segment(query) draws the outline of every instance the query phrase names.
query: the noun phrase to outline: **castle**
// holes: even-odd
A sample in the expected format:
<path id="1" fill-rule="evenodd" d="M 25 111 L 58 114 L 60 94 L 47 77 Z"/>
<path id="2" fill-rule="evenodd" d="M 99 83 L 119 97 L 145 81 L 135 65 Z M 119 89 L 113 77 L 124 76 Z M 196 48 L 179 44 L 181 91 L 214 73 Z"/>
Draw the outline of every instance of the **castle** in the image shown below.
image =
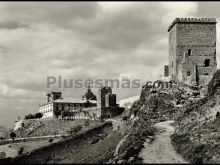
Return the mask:
<path id="1" fill-rule="evenodd" d="M 45 104 L 40 105 L 39 110 L 39 112 L 43 114 L 42 118 L 65 118 L 65 117 L 73 119 L 83 119 L 90 118 L 96 116 L 97 120 L 99 118 L 107 118 L 114 117 L 121 114 L 124 110 L 124 108 L 119 106 L 116 101 L 116 94 L 112 94 L 112 90 L 111 87 L 103 87 L 98 90 L 97 99 L 96 97 L 91 90 L 89 85 L 87 92 L 82 97 L 82 99 L 68 98 L 62 98 L 62 93 L 60 92 L 53 92 L 46 94 L 47 98 Z M 59 112 L 58 114 L 56 113 Z"/>
<path id="2" fill-rule="evenodd" d="M 187 84 L 196 85 L 205 85 L 211 80 L 213 73 L 217 68 L 216 55 L 216 23 L 217 23 L 215 18 L 176 18 L 168 28 L 169 36 L 169 65 L 165 65 L 164 70 L 165 77 L 169 76 L 168 77 L 175 82 L 182 82 Z"/>

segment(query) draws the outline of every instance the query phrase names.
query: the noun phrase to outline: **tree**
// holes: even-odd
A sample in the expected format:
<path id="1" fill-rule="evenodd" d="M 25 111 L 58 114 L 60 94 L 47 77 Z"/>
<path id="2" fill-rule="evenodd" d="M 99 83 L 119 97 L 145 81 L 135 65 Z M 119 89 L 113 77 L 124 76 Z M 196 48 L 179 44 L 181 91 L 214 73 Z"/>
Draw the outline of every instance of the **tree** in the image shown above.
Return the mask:
<path id="1" fill-rule="evenodd" d="M 39 112 L 40 113 L 36 113 L 35 116 L 35 118 L 42 118 L 43 116 L 43 114 Z"/>
<path id="2" fill-rule="evenodd" d="M 60 114 L 61 116 L 61 110 L 57 108 L 55 108 L 54 113 L 56 116 L 57 118 Z"/>
<path id="3" fill-rule="evenodd" d="M 10 136 L 13 140 L 14 141 L 15 136 L 16 138 L 16 133 L 15 132 L 11 132 L 10 135 Z"/>
<path id="4" fill-rule="evenodd" d="M 29 114 L 25 116 L 25 119 L 33 119 L 34 117 L 34 115 L 30 114 Z"/>

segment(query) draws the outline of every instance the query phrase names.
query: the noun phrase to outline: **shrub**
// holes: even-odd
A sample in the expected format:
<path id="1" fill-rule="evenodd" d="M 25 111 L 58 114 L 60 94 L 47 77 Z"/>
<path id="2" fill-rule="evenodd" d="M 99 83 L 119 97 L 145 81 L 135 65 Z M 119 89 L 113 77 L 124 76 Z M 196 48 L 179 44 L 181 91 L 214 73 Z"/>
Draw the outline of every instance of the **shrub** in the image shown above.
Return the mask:
<path id="1" fill-rule="evenodd" d="M 0 159 L 5 158 L 6 157 L 6 153 L 4 152 L 0 152 Z"/>
<path id="2" fill-rule="evenodd" d="M 11 139 L 15 140 L 13 139 L 16 137 L 16 133 L 15 132 L 11 132 L 10 135 Z"/>
<path id="3" fill-rule="evenodd" d="M 43 116 L 43 114 L 41 113 L 37 113 L 33 116 L 36 118 L 42 118 Z"/>
<path id="4" fill-rule="evenodd" d="M 57 118 L 60 114 L 61 116 L 61 110 L 60 110 L 56 108 L 54 111 L 54 113 L 56 116 Z"/>
<path id="5" fill-rule="evenodd" d="M 25 116 L 25 119 L 33 119 L 34 117 L 34 115 L 30 114 L 29 114 Z"/>
<path id="6" fill-rule="evenodd" d="M 216 114 L 216 118 L 219 118 L 220 120 L 220 112 L 217 112 Z"/>
<path id="7" fill-rule="evenodd" d="M 80 131 L 81 129 L 82 131 L 82 125 L 78 125 L 76 126 L 71 128 L 71 130 L 69 131 L 72 135 L 72 133 L 76 133 Z"/>
<path id="8" fill-rule="evenodd" d="M 24 149 L 25 148 L 21 147 L 20 148 L 18 152 L 19 155 L 23 153 Z"/>
<path id="9" fill-rule="evenodd" d="M 35 113 L 37 114 L 32 115 L 34 114 L 29 114 L 25 116 L 26 121 L 28 119 L 33 119 L 42 118 L 43 116 L 43 114 L 41 113 Z"/>
<path id="10" fill-rule="evenodd" d="M 90 124 L 89 120 L 85 120 L 84 125 L 85 126 L 89 126 Z"/>

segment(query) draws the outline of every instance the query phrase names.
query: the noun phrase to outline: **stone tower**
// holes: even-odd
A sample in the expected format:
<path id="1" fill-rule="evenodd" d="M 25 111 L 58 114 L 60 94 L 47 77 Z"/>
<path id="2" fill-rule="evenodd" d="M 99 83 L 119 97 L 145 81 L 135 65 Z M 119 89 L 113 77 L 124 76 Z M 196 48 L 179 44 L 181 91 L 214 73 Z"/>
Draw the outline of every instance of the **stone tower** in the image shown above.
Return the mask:
<path id="1" fill-rule="evenodd" d="M 217 67 L 216 56 L 216 23 L 217 23 L 215 18 L 176 18 L 168 28 L 169 36 L 169 67 L 166 66 L 165 75 L 169 76 L 171 80 L 194 84 L 201 85 L 208 83 Z"/>

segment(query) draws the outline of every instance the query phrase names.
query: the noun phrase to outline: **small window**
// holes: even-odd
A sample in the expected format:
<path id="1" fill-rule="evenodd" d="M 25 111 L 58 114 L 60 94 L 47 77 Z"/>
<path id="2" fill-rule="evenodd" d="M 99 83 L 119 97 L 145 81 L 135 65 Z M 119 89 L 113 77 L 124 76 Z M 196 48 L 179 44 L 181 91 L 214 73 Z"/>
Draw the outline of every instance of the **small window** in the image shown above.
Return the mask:
<path id="1" fill-rule="evenodd" d="M 187 51 L 189 57 L 190 55 L 191 57 L 191 51 L 192 53 L 191 49 L 188 49 L 188 53 Z"/>
<path id="2" fill-rule="evenodd" d="M 173 60 L 172 62 L 172 68 L 173 66 Z"/>
<path id="3" fill-rule="evenodd" d="M 206 68 L 207 67 L 210 65 L 210 59 L 205 59 L 204 63 Z"/>
<path id="4" fill-rule="evenodd" d="M 191 74 L 191 72 L 189 70 L 187 73 L 187 76 L 190 76 Z"/>
<path id="5" fill-rule="evenodd" d="M 203 74 L 206 75 L 210 75 L 207 73 Z"/>

